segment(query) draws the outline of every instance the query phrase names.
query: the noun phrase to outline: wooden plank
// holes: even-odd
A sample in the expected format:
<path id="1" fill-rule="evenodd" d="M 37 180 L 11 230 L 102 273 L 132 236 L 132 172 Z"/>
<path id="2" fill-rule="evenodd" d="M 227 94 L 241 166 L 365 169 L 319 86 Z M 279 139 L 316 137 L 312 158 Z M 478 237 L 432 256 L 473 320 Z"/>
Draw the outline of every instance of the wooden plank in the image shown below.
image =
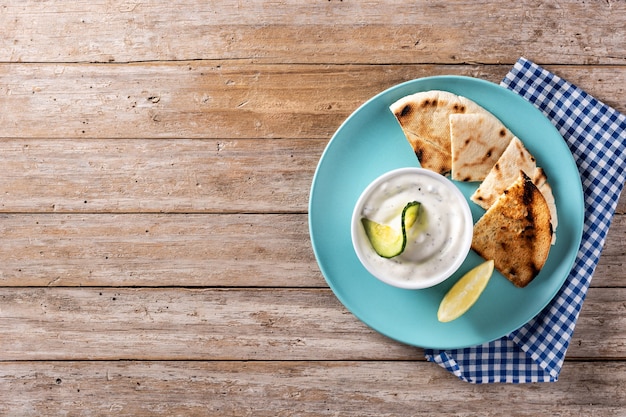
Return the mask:
<path id="1" fill-rule="evenodd" d="M 588 298 L 585 302 L 572 339 L 569 354 L 573 357 L 577 356 L 594 357 L 611 357 L 622 360 L 626 359 L 626 339 L 623 335 L 619 335 L 617 329 L 626 328 L 626 297 L 617 295 L 625 288 L 615 288 L 597 289 L 593 288 L 589 290 Z M 616 347 L 619 352 L 613 352 Z"/>
<path id="2" fill-rule="evenodd" d="M 620 214 L 613 218 L 601 256 L 592 281 L 593 286 L 621 287 L 625 286 L 624 279 L 625 273 L 624 262 L 624 258 L 626 254 L 626 215 Z"/>
<path id="3" fill-rule="evenodd" d="M 329 289 L 243 289 L 30 288 L 0 288 L 0 334 L 0 360 L 266 360 L 423 360 L 422 350 L 395 342 L 371 330 L 346 310 Z M 589 293 L 567 357 L 618 359 L 626 358 L 626 288 L 592 288 Z"/>
<path id="4" fill-rule="evenodd" d="M 0 212 L 181 212 L 305 212 L 314 171 L 327 142 L 319 140 L 258 140 L 254 141 L 244 140 L 100 140 L 96 141 L 66 140 L 36 140 L 6 139 L 0 141 L 4 175 L 0 176 Z"/>
<path id="5" fill-rule="evenodd" d="M 12 110 L 0 113 L 1 136 L 7 138 L 208 138 L 223 140 L 239 138 L 274 138 L 329 139 L 346 117 L 372 96 L 396 84 L 419 77 L 444 74 L 473 76 L 499 83 L 511 66 L 434 65 L 266 65 L 233 61 L 194 61 L 170 63 L 148 63 L 127 65 L 45 64 L 0 64 L 0 108 Z M 621 111 L 625 111 L 626 66 L 602 67 L 555 66 L 548 67 Z"/>
<path id="6" fill-rule="evenodd" d="M 407 3 L 403 1 L 370 2 L 246 1 L 209 1 L 191 0 L 143 3 L 136 1 L 75 1 L 70 8 L 63 3 L 13 0 L 4 3 L 0 21 L 4 35 L 0 41 L 0 61 L 23 62 L 41 61 L 56 62 L 114 62 L 210 59 L 253 59 L 258 62 L 355 63 L 513 63 L 521 53 L 541 62 L 572 64 L 624 64 L 623 32 L 618 30 L 626 19 L 626 10 L 617 3 L 598 1 L 583 3 L 573 0 L 563 0 L 558 3 L 527 0 L 503 5 L 488 1 L 434 3 L 424 0 Z"/>
<path id="7" fill-rule="evenodd" d="M 227 285 L 233 287 L 327 287 L 316 262 L 311 247 L 307 214 L 86 214 L 0 214 L 0 258 L 2 262 L 0 277 L 3 286 L 138 286 L 155 287 L 170 286 L 203 287 Z M 592 282 L 595 287 L 624 287 L 623 259 L 626 248 L 626 216 L 620 215 L 615 218 L 609 232 L 603 253 Z"/>
<path id="8" fill-rule="evenodd" d="M 326 283 L 320 273 L 311 249 L 306 215 L 270 215 L 248 214 L 218 215 L 176 214 L 137 215 L 133 214 L 29 215 L 0 215 L 0 258 L 2 262 L 0 277 L 3 286 L 194 286 L 325 287 Z"/>
<path id="9" fill-rule="evenodd" d="M 554 415 L 603 417 L 622 416 L 626 405 L 626 367 L 625 363 L 601 362 L 592 363 L 566 362 L 558 383 L 520 386 L 495 384 L 485 385 L 470 385 L 460 382 L 433 363 L 396 361 L 388 362 L 137 362 L 1 362 L 0 391 L 0 414 L 24 417 L 46 415 L 58 415 L 69 410 L 76 416 L 109 415 L 138 417 L 143 416 L 338 416 L 455 415 L 490 416 L 512 415 L 521 416 Z M 446 389 L 446 399 L 442 399 L 441 389 Z"/>
<path id="10" fill-rule="evenodd" d="M 55 288 L 38 288 L 28 289 L 0 288 L 0 330 L 2 334 L 0 360 L 72 360 L 76 359 L 195 360 L 211 359 L 224 360 L 278 360 L 287 359 L 318 360 L 404 358 L 422 358 L 421 350 L 395 343 L 369 329 L 345 310 L 329 290 L 241 289 L 209 289 Z"/>

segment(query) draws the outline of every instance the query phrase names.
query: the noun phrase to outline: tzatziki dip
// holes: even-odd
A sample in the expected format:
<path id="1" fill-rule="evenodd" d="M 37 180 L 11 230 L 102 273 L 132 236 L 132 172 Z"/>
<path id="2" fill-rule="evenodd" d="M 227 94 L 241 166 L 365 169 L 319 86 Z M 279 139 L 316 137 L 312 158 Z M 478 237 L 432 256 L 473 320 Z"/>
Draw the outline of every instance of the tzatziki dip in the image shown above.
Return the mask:
<path id="1" fill-rule="evenodd" d="M 404 288 L 425 288 L 442 282 L 458 269 L 468 254 L 472 241 L 473 223 L 470 208 L 464 196 L 450 180 L 434 172 L 419 168 L 402 168 L 384 174 L 369 185 L 360 197 L 353 214 L 352 225 L 352 239 L 357 255 L 366 269 L 376 277 L 389 284 Z M 381 224 L 388 225 L 400 230 L 402 209 L 412 200 L 421 203 L 420 213 L 415 224 L 407 230 L 407 239 L 404 251 L 400 254 L 391 258 L 383 258 L 374 251 L 362 225 L 360 219 L 364 217 Z"/>

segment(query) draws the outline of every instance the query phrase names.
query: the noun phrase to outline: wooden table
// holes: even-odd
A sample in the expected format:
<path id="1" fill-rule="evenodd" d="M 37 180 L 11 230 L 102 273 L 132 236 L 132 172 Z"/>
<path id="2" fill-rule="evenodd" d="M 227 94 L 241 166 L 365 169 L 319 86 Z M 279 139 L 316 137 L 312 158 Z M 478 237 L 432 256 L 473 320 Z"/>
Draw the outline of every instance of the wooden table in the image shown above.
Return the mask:
<path id="1" fill-rule="evenodd" d="M 0 415 L 139 416 L 312 416 L 501 415 L 626 416 L 626 196 L 622 197 L 558 383 L 471 386 L 423 359 L 423 350 L 394 342 L 362 325 L 335 297 L 319 271 L 308 236 L 307 205 L 313 173 L 326 144 L 341 122 L 369 97 L 402 81 L 438 74 L 468 75 L 498 82 L 522 55 L 580 86 L 623 113 L 626 109 L 626 4 L 623 0 L 470 2 L 316 0 L 270 1 L 60 1 L 8 0 L 0 8 L 0 158 Z"/>

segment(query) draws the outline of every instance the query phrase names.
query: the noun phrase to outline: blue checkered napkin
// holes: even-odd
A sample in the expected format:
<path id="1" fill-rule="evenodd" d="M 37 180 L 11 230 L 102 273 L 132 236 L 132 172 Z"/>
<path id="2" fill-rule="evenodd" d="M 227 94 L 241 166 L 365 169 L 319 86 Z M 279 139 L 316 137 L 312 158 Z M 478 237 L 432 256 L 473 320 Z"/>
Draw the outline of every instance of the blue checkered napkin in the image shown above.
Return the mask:
<path id="1" fill-rule="evenodd" d="M 475 383 L 508 382 L 515 383 L 557 381 L 572 334 L 588 288 L 603 247 L 605 240 L 626 176 L 626 117 L 573 85 L 524 58 L 520 58 L 501 84 L 531 102 L 547 116 L 557 128 L 567 143 L 575 159 L 581 176 L 585 202 L 585 219 L 581 245 L 573 267 L 563 286 L 548 306 L 537 316 L 525 325 L 507 336 L 492 342 L 470 348 L 454 350 L 426 350 L 426 358 L 445 368 L 463 380 Z"/>

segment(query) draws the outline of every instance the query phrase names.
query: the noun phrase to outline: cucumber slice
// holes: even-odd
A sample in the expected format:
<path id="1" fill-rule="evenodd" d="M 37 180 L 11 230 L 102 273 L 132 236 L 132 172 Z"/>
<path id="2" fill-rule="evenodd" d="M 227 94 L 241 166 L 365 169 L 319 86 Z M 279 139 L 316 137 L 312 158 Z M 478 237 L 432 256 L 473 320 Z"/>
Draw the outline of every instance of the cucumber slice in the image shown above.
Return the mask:
<path id="1" fill-rule="evenodd" d="M 407 204 L 403 210 L 402 218 L 405 232 L 412 227 L 415 223 L 420 213 L 421 203 L 417 202 L 418 201 L 414 201 Z"/>
<path id="2" fill-rule="evenodd" d="M 361 220 L 368 238 L 373 248 L 378 255 L 385 258 L 391 258 L 399 255 L 404 251 L 407 241 L 407 230 L 414 225 L 419 215 L 421 203 L 414 201 L 407 204 L 403 209 L 401 216 L 401 230 L 399 231 L 388 225 L 378 223 L 364 217 Z"/>
<path id="3" fill-rule="evenodd" d="M 362 223 L 365 229 L 366 234 L 375 252 L 382 257 L 387 258 L 391 258 L 396 256 L 403 252 L 406 242 L 403 236 L 403 234 L 390 226 L 375 222 L 366 218 L 362 218 Z"/>

